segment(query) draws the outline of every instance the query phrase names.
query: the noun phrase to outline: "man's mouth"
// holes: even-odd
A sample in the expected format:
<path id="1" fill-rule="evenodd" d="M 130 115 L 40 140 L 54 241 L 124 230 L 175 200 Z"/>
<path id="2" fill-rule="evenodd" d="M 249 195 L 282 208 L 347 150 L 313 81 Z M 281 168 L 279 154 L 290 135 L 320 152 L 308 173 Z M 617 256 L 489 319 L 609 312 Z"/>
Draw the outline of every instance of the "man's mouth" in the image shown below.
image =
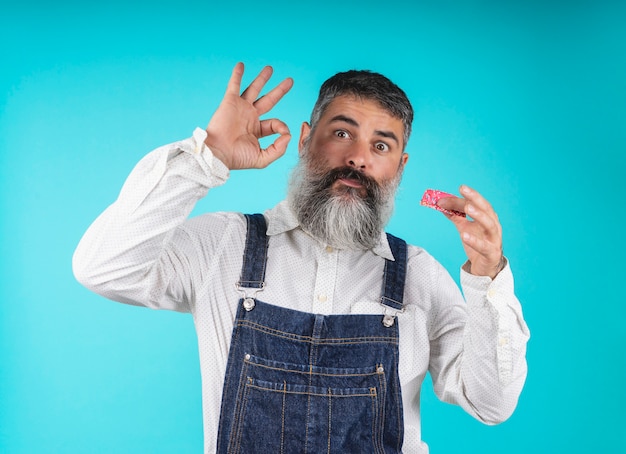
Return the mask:
<path id="1" fill-rule="evenodd" d="M 340 178 L 336 180 L 346 186 L 354 188 L 363 188 L 364 186 L 362 182 L 356 179 L 350 178 Z"/>
<path id="2" fill-rule="evenodd" d="M 349 167 L 339 167 L 328 171 L 324 176 L 323 181 L 320 181 L 322 187 L 326 188 L 332 191 L 334 195 L 344 195 L 352 197 L 356 195 L 360 198 L 365 198 L 369 197 L 371 192 L 375 189 L 376 183 L 373 179 L 358 171 Z"/>

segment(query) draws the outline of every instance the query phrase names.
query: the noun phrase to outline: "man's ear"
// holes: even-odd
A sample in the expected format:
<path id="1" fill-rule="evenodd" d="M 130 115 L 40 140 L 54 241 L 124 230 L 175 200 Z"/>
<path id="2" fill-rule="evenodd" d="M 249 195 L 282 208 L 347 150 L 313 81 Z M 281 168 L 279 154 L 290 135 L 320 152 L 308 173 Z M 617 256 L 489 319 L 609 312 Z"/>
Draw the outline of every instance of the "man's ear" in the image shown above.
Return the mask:
<path id="1" fill-rule="evenodd" d="M 301 156 L 303 151 L 304 145 L 305 140 L 308 138 L 311 131 L 311 127 L 308 122 L 303 122 L 301 126 L 301 129 L 299 143 L 298 148 L 299 146 L 299 155 Z"/>
<path id="2" fill-rule="evenodd" d="M 405 166 L 409 158 L 409 155 L 407 153 L 403 152 L 401 158 L 401 162 L 403 167 Z"/>

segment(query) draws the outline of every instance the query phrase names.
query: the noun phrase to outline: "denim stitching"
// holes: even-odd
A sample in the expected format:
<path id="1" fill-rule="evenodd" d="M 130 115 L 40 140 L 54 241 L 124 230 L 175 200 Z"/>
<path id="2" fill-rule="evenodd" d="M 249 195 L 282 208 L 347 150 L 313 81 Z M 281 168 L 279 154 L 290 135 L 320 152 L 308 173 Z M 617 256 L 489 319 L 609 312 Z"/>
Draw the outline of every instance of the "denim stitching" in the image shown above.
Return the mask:
<path id="1" fill-rule="evenodd" d="M 387 399 L 386 376 L 384 370 L 378 374 L 379 384 L 381 391 L 381 399 L 379 414 L 379 426 L 377 432 L 377 437 L 380 449 L 384 451 L 384 445 L 382 429 L 385 427 L 385 410 Z"/>
<path id="2" fill-rule="evenodd" d="M 307 415 L 305 423 L 306 424 L 305 435 L 305 439 L 304 454 L 307 454 L 308 447 L 309 429 L 310 414 L 311 404 L 311 396 L 312 395 L 308 394 L 307 399 Z M 310 376 L 309 378 L 309 387 L 311 383 L 311 381 Z"/>
<path id="3" fill-rule="evenodd" d="M 287 385 L 285 381 L 283 381 L 283 393 L 282 406 L 281 437 L 280 453 L 283 454 L 284 452 L 284 443 L 285 423 L 285 405 L 287 393 L 286 391 L 287 389 Z"/>
<path id="4" fill-rule="evenodd" d="M 292 373 L 323 376 L 338 377 L 362 377 L 366 376 L 379 375 L 375 366 L 371 372 L 357 373 L 338 373 L 334 374 L 330 373 L 314 372 L 310 371 L 306 371 L 291 369 L 275 367 L 270 366 L 246 359 L 244 361 L 249 365 L 263 368 L 273 370 L 280 371 L 288 373 Z"/>
<path id="5" fill-rule="evenodd" d="M 241 414 L 239 418 L 239 426 L 237 431 L 237 435 L 236 450 L 234 454 L 238 454 L 240 452 L 241 444 L 241 439 L 243 435 L 243 426 L 245 419 L 245 411 L 247 407 L 247 401 L 248 399 L 250 386 L 246 382 L 245 388 L 241 410 Z M 251 383 L 252 379 L 247 380 Z"/>
<path id="6" fill-rule="evenodd" d="M 392 392 L 393 392 L 396 404 L 395 407 L 396 407 L 398 427 L 397 446 L 396 450 L 400 451 L 403 438 L 404 426 L 403 422 L 402 407 L 401 395 L 399 395 L 399 385 L 397 386 L 391 386 Z M 396 379 L 399 383 L 398 371 L 399 367 L 399 361 L 398 352 L 394 350 L 394 359 L 396 366 Z"/>
<path id="7" fill-rule="evenodd" d="M 331 388 L 328 388 L 328 396 L 329 400 L 328 407 L 328 427 L 327 448 L 327 454 L 331 454 L 331 438 L 332 416 L 332 397 Z"/>
<path id="8" fill-rule="evenodd" d="M 255 389 L 261 391 L 272 392 L 276 393 L 278 392 L 293 395 L 302 395 L 318 397 L 328 397 L 328 392 L 321 393 L 296 391 L 279 389 L 270 388 L 262 386 L 253 382 L 254 383 L 250 383 L 245 387 L 248 389 Z M 369 392 L 363 392 L 356 394 L 333 394 L 333 397 L 338 398 L 348 398 L 367 397 L 378 396 L 376 390 L 377 389 L 373 387 L 369 389 Z"/>
<path id="9" fill-rule="evenodd" d="M 239 426 L 243 403 L 242 394 L 245 394 L 246 390 L 246 378 L 247 366 L 244 361 L 240 375 L 239 384 L 237 392 L 237 396 L 233 410 L 233 420 L 231 424 L 230 434 L 229 452 L 233 449 L 232 444 L 233 441 L 238 439 Z"/>
<path id="10" fill-rule="evenodd" d="M 376 425 L 377 415 L 377 406 L 378 408 L 376 394 L 374 388 L 374 392 L 369 394 L 371 398 L 372 424 L 371 430 L 372 440 L 372 445 L 376 450 L 377 446 L 377 429 Z"/>
<path id="11" fill-rule="evenodd" d="M 272 335 L 289 339 L 300 342 L 317 343 L 321 345 L 336 344 L 356 344 L 376 342 L 398 344 L 398 336 L 392 336 L 387 337 L 379 336 L 369 336 L 349 338 L 332 338 L 316 339 L 310 336 L 303 336 L 294 334 L 246 320 L 239 320 L 236 325 L 239 327 L 246 327 Z"/>

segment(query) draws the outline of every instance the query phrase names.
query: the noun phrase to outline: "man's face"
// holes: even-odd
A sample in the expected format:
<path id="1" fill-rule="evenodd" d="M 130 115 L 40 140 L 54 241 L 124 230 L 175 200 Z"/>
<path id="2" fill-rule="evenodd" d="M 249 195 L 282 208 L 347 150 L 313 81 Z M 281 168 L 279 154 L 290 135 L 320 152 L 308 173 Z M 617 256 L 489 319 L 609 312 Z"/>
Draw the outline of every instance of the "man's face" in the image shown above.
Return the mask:
<path id="1" fill-rule="evenodd" d="M 408 155 L 404 151 L 403 137 L 404 127 L 401 120 L 393 116 L 374 101 L 366 99 L 359 99 L 353 96 L 346 95 L 335 98 L 328 106 L 313 131 L 307 122 L 302 125 L 299 147 L 301 153 L 309 153 L 308 160 L 317 167 L 329 170 L 344 167 L 349 167 L 373 179 L 379 184 L 393 180 L 407 161 Z M 333 191 L 337 193 L 352 188 L 358 192 L 363 189 L 363 183 L 354 178 L 347 177 L 339 179 L 333 183 Z M 308 137 L 309 143 L 305 147 L 305 141 Z"/>
<path id="2" fill-rule="evenodd" d="M 378 244 L 382 232 L 393 211 L 394 196 L 408 156 L 402 152 L 402 122 L 394 118 L 372 101 L 360 101 L 355 98 L 343 96 L 332 101 L 312 132 L 307 122 L 303 125 L 300 146 L 301 159 L 292 176 L 288 196 L 289 202 L 303 229 L 315 237 L 334 247 L 352 249 L 370 249 Z"/>

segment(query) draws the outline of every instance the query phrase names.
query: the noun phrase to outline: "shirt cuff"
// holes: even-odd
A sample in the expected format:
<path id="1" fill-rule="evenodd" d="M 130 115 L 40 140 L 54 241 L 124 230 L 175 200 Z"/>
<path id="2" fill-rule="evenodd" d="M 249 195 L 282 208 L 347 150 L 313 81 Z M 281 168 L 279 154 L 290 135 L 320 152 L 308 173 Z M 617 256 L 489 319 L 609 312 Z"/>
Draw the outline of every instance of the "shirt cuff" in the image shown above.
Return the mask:
<path id="1" fill-rule="evenodd" d="M 513 277 L 508 260 L 504 257 L 505 263 L 503 268 L 493 280 L 488 276 L 476 276 L 466 271 L 467 267 L 467 262 L 461 269 L 461 284 L 468 302 L 476 299 L 471 296 L 476 296 L 480 301 L 485 295 L 487 299 L 496 309 L 501 310 L 506 307 L 511 295 L 514 295 L 514 286 Z"/>
<path id="2" fill-rule="evenodd" d="M 226 165 L 214 155 L 208 146 L 206 146 L 205 141 L 207 134 L 204 129 L 197 127 L 194 131 L 192 136 L 193 148 L 191 152 L 200 159 L 198 160 L 204 169 L 217 180 L 218 184 L 224 183 L 228 179 L 230 171 Z"/>

